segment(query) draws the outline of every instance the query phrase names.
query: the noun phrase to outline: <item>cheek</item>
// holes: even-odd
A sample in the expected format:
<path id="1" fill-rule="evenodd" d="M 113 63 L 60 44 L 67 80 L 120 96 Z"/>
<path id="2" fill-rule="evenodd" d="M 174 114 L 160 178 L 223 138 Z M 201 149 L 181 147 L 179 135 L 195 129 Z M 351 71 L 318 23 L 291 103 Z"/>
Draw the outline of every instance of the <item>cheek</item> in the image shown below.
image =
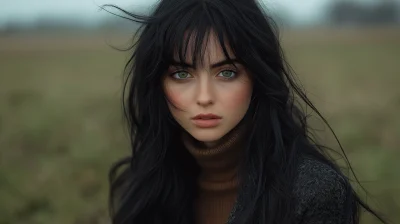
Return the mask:
<path id="1" fill-rule="evenodd" d="M 247 110 L 248 107 L 251 99 L 252 91 L 252 87 L 250 84 L 246 83 L 241 85 L 236 88 L 235 87 L 235 91 L 231 91 L 229 95 L 225 97 L 227 98 L 225 107 L 234 110 Z"/>
<path id="2" fill-rule="evenodd" d="M 171 104 L 176 107 L 182 109 L 182 106 L 185 105 L 185 101 L 184 94 L 182 94 L 182 91 L 172 85 L 167 85 L 164 90 L 165 92 L 165 94 L 169 102 L 167 103 Z M 177 108 L 172 107 L 171 106 L 171 110 Z"/>

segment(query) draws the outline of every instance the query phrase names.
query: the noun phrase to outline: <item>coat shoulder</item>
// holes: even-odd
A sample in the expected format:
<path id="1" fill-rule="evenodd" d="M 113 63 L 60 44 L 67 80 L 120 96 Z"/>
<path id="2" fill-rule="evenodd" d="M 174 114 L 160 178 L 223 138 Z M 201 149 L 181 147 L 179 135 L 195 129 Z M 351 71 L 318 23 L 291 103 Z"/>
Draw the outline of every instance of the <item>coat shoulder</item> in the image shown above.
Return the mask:
<path id="1" fill-rule="evenodd" d="M 308 193 L 312 195 L 319 192 L 319 190 L 329 188 L 327 189 L 341 188 L 345 187 L 348 183 L 347 179 L 342 173 L 331 166 L 327 164 L 316 159 L 305 157 L 300 162 L 298 167 L 296 179 L 295 184 L 295 193 Z"/>
<path id="2" fill-rule="evenodd" d="M 346 177 L 338 170 L 325 163 L 312 158 L 303 158 L 298 167 L 298 171 L 294 187 L 294 196 L 296 200 L 296 207 L 295 209 L 296 215 L 302 219 L 313 216 L 321 216 L 320 218 L 327 216 L 335 218 L 331 216 L 342 216 L 343 211 L 347 199 L 351 199 L 351 193 L 352 195 L 351 186 Z"/>

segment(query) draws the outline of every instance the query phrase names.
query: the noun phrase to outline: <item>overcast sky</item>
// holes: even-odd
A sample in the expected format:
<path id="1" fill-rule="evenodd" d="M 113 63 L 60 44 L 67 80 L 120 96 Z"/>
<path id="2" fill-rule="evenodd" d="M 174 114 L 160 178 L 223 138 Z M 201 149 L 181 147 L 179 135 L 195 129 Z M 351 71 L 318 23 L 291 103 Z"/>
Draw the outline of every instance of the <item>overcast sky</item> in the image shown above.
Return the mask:
<path id="1" fill-rule="evenodd" d="M 157 2 L 157 0 L 0 0 L 0 27 L 10 21 L 34 22 L 37 18 L 44 17 L 50 17 L 83 19 L 82 21 L 94 22 L 107 14 L 104 12 L 99 12 L 98 7 L 96 6 L 108 3 L 116 4 L 122 7 L 129 7 L 136 6 L 145 7 Z M 323 9 L 331 2 L 336 0 L 260 0 L 265 2 L 269 8 L 274 9 L 283 8 L 291 17 L 300 22 L 306 22 L 314 19 L 318 19 L 324 11 Z M 356 0 L 354 1 L 372 2 L 375 0 Z"/>

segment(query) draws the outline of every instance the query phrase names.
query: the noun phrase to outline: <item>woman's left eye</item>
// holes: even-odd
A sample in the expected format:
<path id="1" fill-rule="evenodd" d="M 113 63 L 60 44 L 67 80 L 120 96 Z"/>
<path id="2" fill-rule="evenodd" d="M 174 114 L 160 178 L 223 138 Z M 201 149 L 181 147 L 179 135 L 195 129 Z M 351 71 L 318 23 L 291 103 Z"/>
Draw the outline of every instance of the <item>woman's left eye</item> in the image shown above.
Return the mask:
<path id="1" fill-rule="evenodd" d="M 224 78 L 229 78 L 227 79 L 234 78 L 236 76 L 236 72 L 231 70 L 225 70 L 221 72 L 217 75 Z"/>

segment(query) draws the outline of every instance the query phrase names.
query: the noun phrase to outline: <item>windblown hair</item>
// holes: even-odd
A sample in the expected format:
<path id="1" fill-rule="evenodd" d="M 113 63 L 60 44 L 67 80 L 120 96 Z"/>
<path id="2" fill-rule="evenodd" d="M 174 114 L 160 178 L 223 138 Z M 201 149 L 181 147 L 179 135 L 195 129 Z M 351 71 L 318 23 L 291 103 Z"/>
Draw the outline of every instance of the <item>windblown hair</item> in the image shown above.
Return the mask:
<path id="1" fill-rule="evenodd" d="M 287 63 L 280 45 L 276 26 L 272 19 L 265 14 L 261 6 L 254 0 L 161 0 L 155 9 L 147 16 L 132 13 L 113 5 L 106 5 L 102 8 L 113 7 L 125 14 L 119 16 L 142 24 L 135 36 L 131 49 L 133 53 L 125 68 L 127 73 L 123 104 L 130 129 L 132 156 L 122 160 L 115 164 L 110 171 L 110 211 L 113 224 L 181 224 L 194 223 L 193 202 L 197 191 L 196 180 L 199 170 L 194 159 L 184 148 L 179 138 L 182 129 L 173 118 L 167 106 L 167 100 L 163 90 L 162 79 L 174 56 L 178 54 L 179 60 L 186 61 L 187 55 L 192 53 L 193 64 L 203 57 L 206 41 L 211 32 L 215 33 L 227 59 L 231 59 L 226 47 L 233 51 L 235 59 L 247 68 L 253 82 L 253 94 L 251 103 L 244 119 L 250 124 L 251 130 L 248 135 L 244 158 L 244 164 L 239 173 L 242 177 L 249 176 L 255 182 L 256 190 L 244 198 L 244 208 L 236 222 L 254 224 L 276 223 L 287 224 L 293 223 L 294 218 L 292 193 L 299 157 L 308 156 L 327 164 L 340 173 L 339 167 L 330 160 L 323 146 L 316 143 L 311 134 L 306 115 L 299 105 L 307 105 L 330 127 L 296 82 L 290 67 Z M 362 207 L 380 219 L 378 215 L 359 199 L 355 191 L 351 189 L 353 200 L 349 200 L 347 218 L 359 224 L 359 211 Z M 193 52 L 187 52 L 189 43 L 193 45 Z"/>

